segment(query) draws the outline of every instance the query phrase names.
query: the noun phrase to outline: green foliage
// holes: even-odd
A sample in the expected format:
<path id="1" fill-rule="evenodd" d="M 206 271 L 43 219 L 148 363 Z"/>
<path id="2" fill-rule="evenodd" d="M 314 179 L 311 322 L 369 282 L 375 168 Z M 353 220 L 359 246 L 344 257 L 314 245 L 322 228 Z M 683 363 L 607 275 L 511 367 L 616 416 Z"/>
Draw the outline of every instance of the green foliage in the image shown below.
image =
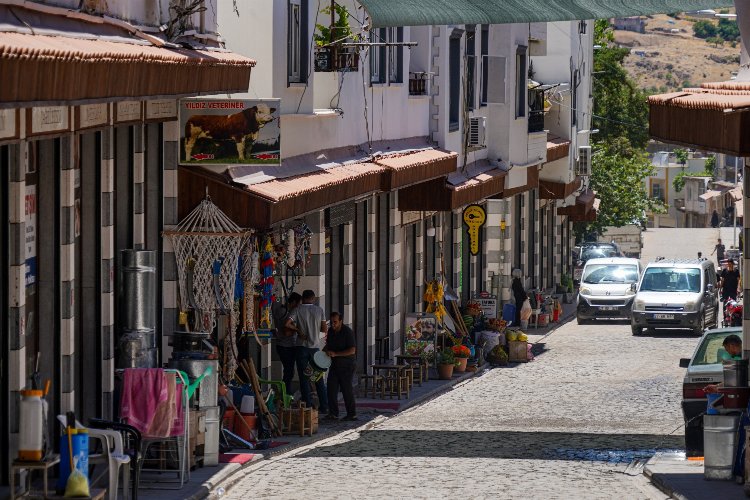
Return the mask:
<path id="1" fill-rule="evenodd" d="M 712 44 L 716 47 L 723 46 L 724 40 L 720 37 L 716 36 L 716 37 L 707 38 L 705 42 Z"/>
<path id="2" fill-rule="evenodd" d="M 739 40 L 740 34 L 737 22 L 733 20 L 723 18 L 718 21 L 718 36 L 724 40 L 730 42 Z"/>
<path id="3" fill-rule="evenodd" d="M 654 175 L 656 171 L 645 150 L 633 148 L 624 137 L 609 142 L 595 144 L 592 162 L 592 174 L 590 182 L 591 188 L 596 191 L 601 203 L 596 222 L 590 224 L 588 230 L 601 234 L 601 230 L 608 225 L 618 227 L 635 223 L 644 224 L 646 212 L 663 213 L 665 208 L 661 201 L 648 196 L 643 181 L 647 177 Z"/>
<path id="4" fill-rule="evenodd" d="M 457 363 L 456 357 L 450 348 L 445 348 L 440 351 L 437 356 L 437 364 L 449 364 L 456 365 Z"/>
<path id="5" fill-rule="evenodd" d="M 333 41 L 349 38 L 354 39 L 359 37 L 353 37 L 353 32 L 349 23 L 349 13 L 347 8 L 343 5 L 336 3 L 334 4 L 335 20 L 333 27 L 325 26 L 320 24 L 316 24 L 316 32 L 314 35 L 314 41 L 317 46 L 322 46 L 330 43 L 333 35 Z M 320 13 L 330 17 L 331 11 L 330 5 L 322 9 Z"/>
<path id="6" fill-rule="evenodd" d="M 694 172 L 680 171 L 673 179 L 672 184 L 676 192 L 680 192 L 684 189 L 686 177 L 709 177 L 713 178 L 714 174 L 714 170 L 716 163 L 716 158 L 714 154 L 706 158 L 704 170 L 703 172 Z M 687 155 L 686 150 L 675 150 L 675 154 L 680 151 Z M 684 165 L 684 162 L 679 162 Z"/>
<path id="7" fill-rule="evenodd" d="M 688 158 L 688 151 L 684 149 L 680 148 L 674 150 L 674 154 L 678 163 L 682 165 L 686 165 Z"/>
<path id="8" fill-rule="evenodd" d="M 597 20 L 595 24 L 594 43 L 602 47 L 594 53 L 593 83 L 594 103 L 594 114 L 592 127 L 600 130 L 597 139 L 604 142 L 622 137 L 626 138 L 633 147 L 644 149 L 649 139 L 648 130 L 648 107 L 646 95 L 631 78 L 623 66 L 623 62 L 630 49 L 614 47 L 613 43 L 614 37 L 608 20 Z"/>
<path id="9" fill-rule="evenodd" d="M 706 20 L 700 20 L 693 23 L 693 28 L 694 36 L 696 37 L 705 39 L 716 36 L 718 32 L 718 28 L 713 22 Z"/>
<path id="10" fill-rule="evenodd" d="M 710 173 L 711 171 L 712 175 L 716 165 L 716 157 L 715 155 L 711 155 L 707 157 L 705 164 L 705 171 Z"/>

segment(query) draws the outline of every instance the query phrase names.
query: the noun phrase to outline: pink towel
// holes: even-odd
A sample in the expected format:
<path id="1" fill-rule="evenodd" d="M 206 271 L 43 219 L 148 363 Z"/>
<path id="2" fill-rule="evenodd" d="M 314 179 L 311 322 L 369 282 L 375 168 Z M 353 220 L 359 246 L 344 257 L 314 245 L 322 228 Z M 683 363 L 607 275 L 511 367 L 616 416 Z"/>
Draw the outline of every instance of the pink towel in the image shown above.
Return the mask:
<path id="1" fill-rule="evenodd" d="M 168 399 L 168 388 L 164 370 L 157 368 L 143 369 L 137 368 L 135 369 L 125 369 L 123 383 L 121 399 L 121 417 L 140 431 L 145 433 L 151 426 L 154 417 L 160 404 Z"/>
<path id="2" fill-rule="evenodd" d="M 184 423 L 183 394 L 184 386 L 179 381 L 176 385 L 175 396 L 176 410 L 170 436 L 174 437 L 183 435 L 185 430 Z"/>

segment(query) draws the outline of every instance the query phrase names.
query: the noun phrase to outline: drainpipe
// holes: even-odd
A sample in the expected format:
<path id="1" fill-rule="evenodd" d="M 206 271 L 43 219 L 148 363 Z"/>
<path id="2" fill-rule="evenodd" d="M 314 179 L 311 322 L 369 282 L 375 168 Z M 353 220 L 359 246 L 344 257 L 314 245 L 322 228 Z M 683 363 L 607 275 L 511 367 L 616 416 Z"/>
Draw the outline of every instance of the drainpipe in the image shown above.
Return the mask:
<path id="1" fill-rule="evenodd" d="M 739 81 L 750 81 L 750 50 L 747 49 L 750 42 L 750 3 L 745 0 L 736 0 L 734 1 L 737 16 L 736 21 L 741 34 L 740 43 L 741 51 L 739 71 L 736 80 Z"/>

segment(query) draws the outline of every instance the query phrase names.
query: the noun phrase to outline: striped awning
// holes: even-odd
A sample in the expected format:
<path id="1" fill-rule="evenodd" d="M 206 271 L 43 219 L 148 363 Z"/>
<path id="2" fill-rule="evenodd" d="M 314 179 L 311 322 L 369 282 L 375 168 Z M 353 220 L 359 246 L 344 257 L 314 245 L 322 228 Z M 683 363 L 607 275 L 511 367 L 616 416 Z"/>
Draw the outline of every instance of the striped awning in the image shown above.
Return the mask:
<path id="1" fill-rule="evenodd" d="M 720 7 L 733 7 L 733 2 L 729 0 L 548 0 L 358 0 L 368 13 L 374 27 L 432 25 L 469 24 L 501 24 L 596 19 L 689 11 Z"/>

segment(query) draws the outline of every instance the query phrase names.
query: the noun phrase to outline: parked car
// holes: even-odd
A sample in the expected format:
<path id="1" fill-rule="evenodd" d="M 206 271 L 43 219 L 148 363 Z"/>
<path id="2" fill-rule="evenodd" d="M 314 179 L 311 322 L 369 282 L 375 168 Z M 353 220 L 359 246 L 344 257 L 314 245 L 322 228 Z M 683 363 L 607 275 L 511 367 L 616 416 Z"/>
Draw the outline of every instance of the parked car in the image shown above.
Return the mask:
<path id="1" fill-rule="evenodd" d="M 635 291 L 632 285 L 637 283 L 642 269 L 639 260 L 634 258 L 614 257 L 616 258 L 594 258 L 587 261 L 583 269 L 579 291 L 576 315 L 578 324 L 598 318 L 613 318 L 630 319 L 633 300 Z"/>
<path id="2" fill-rule="evenodd" d="M 589 259 L 596 258 L 602 258 L 621 257 L 622 255 L 618 247 L 612 243 L 589 242 L 581 245 L 578 255 L 575 260 L 573 275 L 574 282 L 580 282 L 584 266 Z"/>
<path id="3" fill-rule="evenodd" d="M 719 383 L 723 381 L 723 367 L 719 356 L 723 347 L 723 341 L 729 335 L 733 334 L 742 336 L 742 328 L 729 328 L 706 331 L 697 346 L 691 358 L 681 358 L 680 367 L 687 368 L 683 383 L 682 409 L 685 422 L 685 443 L 687 456 L 703 456 L 703 420 L 702 415 L 707 409 L 707 399 L 703 389 L 706 385 Z"/>
<path id="4" fill-rule="evenodd" d="M 633 304 L 631 326 L 633 335 L 640 335 L 644 328 L 653 329 L 689 329 L 701 336 L 707 325 L 717 328 L 720 320 L 719 309 L 719 299 L 716 284 L 716 273 L 713 262 L 706 259 L 684 260 L 673 260 L 663 259 L 648 264 L 639 282 Z"/>

